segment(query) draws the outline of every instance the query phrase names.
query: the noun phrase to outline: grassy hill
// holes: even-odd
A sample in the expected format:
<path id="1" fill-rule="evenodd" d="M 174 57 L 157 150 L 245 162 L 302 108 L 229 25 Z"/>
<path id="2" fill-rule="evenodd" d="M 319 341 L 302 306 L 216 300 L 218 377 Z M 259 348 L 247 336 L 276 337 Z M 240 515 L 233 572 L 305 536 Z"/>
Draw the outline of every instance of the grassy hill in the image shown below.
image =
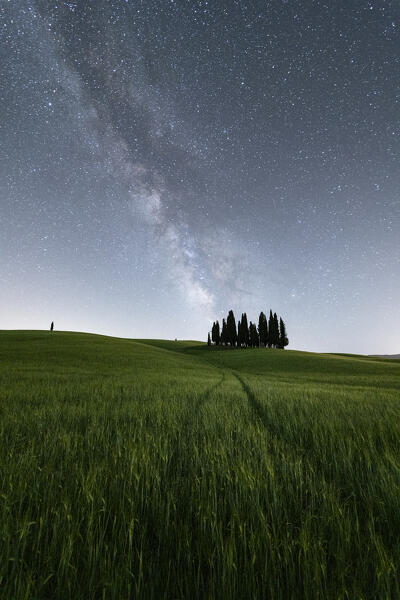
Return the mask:
<path id="1" fill-rule="evenodd" d="M 237 350 L 210 348 L 201 343 L 158 340 L 130 340 L 78 333 L 0 332 L 0 598 L 232 598 L 400 598 L 399 558 L 400 554 L 400 362 L 391 359 L 259 349 Z"/>

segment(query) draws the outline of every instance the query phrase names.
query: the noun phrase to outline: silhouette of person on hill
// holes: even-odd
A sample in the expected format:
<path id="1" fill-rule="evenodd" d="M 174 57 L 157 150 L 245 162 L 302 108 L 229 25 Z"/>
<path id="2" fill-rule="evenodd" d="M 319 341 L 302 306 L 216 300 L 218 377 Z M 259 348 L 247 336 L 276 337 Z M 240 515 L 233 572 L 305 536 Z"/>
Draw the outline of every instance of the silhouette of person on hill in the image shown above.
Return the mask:
<path id="1" fill-rule="evenodd" d="M 50 331 L 52 331 L 54 330 L 54 322 L 53 321 L 51 322 Z"/>

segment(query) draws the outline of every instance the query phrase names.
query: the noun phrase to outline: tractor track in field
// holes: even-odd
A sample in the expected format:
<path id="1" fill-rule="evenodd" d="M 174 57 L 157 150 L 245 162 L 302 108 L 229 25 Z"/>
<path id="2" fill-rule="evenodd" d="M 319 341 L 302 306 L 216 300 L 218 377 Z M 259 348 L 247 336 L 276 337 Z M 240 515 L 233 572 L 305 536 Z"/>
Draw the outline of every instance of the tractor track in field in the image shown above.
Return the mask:
<path id="1" fill-rule="evenodd" d="M 202 393 L 196 401 L 194 406 L 195 412 L 196 413 L 200 410 L 201 406 L 205 403 L 218 388 L 221 387 L 225 380 L 225 373 L 223 372 L 220 380 L 215 384 Z"/>
<path id="2" fill-rule="evenodd" d="M 254 413 L 265 428 L 270 429 L 270 420 L 268 416 L 264 406 L 258 401 L 254 393 L 251 389 L 237 372 L 232 371 L 233 376 L 238 380 L 241 385 L 242 389 L 245 394 L 250 405 Z"/>
<path id="3" fill-rule="evenodd" d="M 199 412 L 202 406 L 211 396 L 218 388 L 222 386 L 222 385 L 225 380 L 225 373 L 223 372 L 220 380 L 208 388 L 202 393 L 199 396 L 193 404 L 189 404 L 187 409 L 185 418 L 183 419 L 182 426 L 183 428 L 187 426 L 190 422 Z"/>
<path id="4" fill-rule="evenodd" d="M 242 389 L 246 396 L 250 406 L 256 419 L 270 435 L 272 439 L 276 440 L 288 455 L 296 454 L 297 456 L 305 454 L 307 450 L 295 440 L 291 441 L 282 436 L 282 430 L 280 430 L 276 421 L 272 419 L 266 408 L 256 397 L 254 393 L 251 389 L 237 372 L 231 371 L 233 376 L 240 382 Z"/>

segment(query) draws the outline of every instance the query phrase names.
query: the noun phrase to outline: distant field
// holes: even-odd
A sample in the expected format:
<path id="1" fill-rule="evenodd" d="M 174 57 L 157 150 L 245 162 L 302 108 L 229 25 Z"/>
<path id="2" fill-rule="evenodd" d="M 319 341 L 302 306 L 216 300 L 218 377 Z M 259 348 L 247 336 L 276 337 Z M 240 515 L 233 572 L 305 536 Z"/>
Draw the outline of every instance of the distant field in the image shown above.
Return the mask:
<path id="1" fill-rule="evenodd" d="M 166 599 L 345 599 L 400 598 L 400 360 L 261 349 L 234 350 L 211 348 L 197 342 L 129 340 L 85 334 L 38 332 L 0 332 L 0 599 L 114 599 L 143 598 Z"/>

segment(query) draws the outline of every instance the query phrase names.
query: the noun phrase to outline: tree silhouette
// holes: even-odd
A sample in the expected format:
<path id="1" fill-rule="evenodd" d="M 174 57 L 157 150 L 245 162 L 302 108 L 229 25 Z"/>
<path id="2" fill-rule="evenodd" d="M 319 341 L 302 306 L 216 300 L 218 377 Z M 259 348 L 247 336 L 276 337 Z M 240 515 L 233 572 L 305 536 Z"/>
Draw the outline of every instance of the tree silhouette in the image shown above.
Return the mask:
<path id="1" fill-rule="evenodd" d="M 220 326 L 218 321 L 217 321 L 213 323 L 212 328 L 211 339 L 214 344 L 215 342 L 215 345 L 219 345 L 220 343 Z"/>
<path id="2" fill-rule="evenodd" d="M 269 348 L 271 348 L 273 344 L 273 328 L 274 330 L 273 317 L 272 310 L 270 310 L 268 324 L 268 339 L 267 343 Z"/>
<path id="3" fill-rule="evenodd" d="M 236 323 L 233 311 L 231 309 L 228 314 L 227 321 L 227 340 L 229 344 L 233 347 L 236 347 L 237 337 Z"/>
<path id="4" fill-rule="evenodd" d="M 258 334 L 256 325 L 250 321 L 249 329 L 250 341 L 250 345 L 252 348 L 257 347 L 259 347 L 259 336 Z"/>
<path id="5" fill-rule="evenodd" d="M 280 348 L 284 349 L 289 343 L 288 337 L 287 336 L 286 327 L 284 322 L 282 318 L 280 318 L 279 327 L 279 348 Z"/>
<path id="6" fill-rule="evenodd" d="M 276 313 L 274 313 L 273 318 L 273 345 L 275 348 L 278 347 L 279 343 L 279 325 L 278 318 Z"/>
<path id="7" fill-rule="evenodd" d="M 210 346 L 211 346 L 211 341 L 210 334 L 208 331 L 207 345 Z"/>
<path id="8" fill-rule="evenodd" d="M 241 348 L 243 345 L 243 338 L 242 334 L 241 321 L 239 320 L 237 324 L 237 344 L 238 348 Z"/>
<path id="9" fill-rule="evenodd" d="M 225 319 L 223 319 L 222 324 L 221 336 L 220 340 L 222 345 L 226 345 L 227 343 L 227 325 Z"/>
<path id="10" fill-rule="evenodd" d="M 259 316 L 258 328 L 258 332 L 259 336 L 260 346 L 264 347 L 267 345 L 268 335 L 268 325 L 266 316 L 262 311 Z"/>
<path id="11" fill-rule="evenodd" d="M 216 321 L 215 326 L 215 342 L 217 346 L 220 344 L 220 328 L 219 321 Z"/>
<path id="12" fill-rule="evenodd" d="M 250 343 L 249 332 L 248 322 L 246 313 L 242 313 L 241 322 L 241 330 L 244 347 L 248 347 Z"/>

